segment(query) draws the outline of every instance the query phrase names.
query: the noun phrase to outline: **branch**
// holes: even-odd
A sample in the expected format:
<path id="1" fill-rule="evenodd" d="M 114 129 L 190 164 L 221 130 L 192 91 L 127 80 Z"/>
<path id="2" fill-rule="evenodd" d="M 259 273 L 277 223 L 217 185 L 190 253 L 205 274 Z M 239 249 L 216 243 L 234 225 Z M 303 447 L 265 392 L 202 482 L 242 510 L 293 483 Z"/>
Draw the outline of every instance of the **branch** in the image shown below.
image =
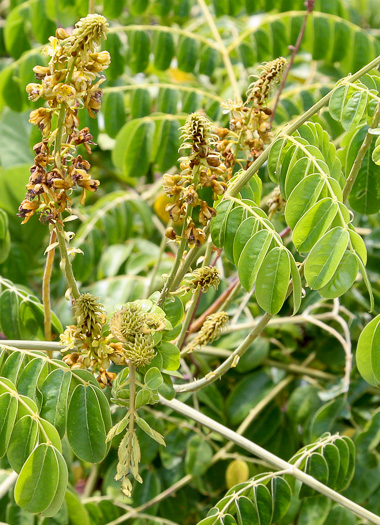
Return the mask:
<path id="1" fill-rule="evenodd" d="M 170 401 L 159 396 L 161 404 L 170 408 L 212 430 L 217 432 L 228 440 L 233 442 L 237 445 L 264 460 L 277 469 L 286 470 L 294 477 L 320 493 L 348 509 L 358 516 L 365 519 L 377 525 L 380 525 L 380 518 L 371 512 L 355 503 L 318 481 L 314 478 L 278 457 L 221 424 L 206 416 L 200 412 L 181 402 L 175 399 Z"/>

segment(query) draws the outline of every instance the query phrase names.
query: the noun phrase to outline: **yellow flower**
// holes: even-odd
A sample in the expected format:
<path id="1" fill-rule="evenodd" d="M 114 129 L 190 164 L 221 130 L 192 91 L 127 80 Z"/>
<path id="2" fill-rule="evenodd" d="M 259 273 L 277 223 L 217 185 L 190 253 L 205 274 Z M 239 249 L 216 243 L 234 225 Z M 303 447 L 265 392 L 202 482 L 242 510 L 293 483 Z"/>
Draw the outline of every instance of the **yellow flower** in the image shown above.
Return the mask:
<path id="1" fill-rule="evenodd" d="M 63 83 L 58 83 L 53 89 L 53 93 L 55 93 L 57 101 L 60 103 L 65 102 L 75 102 L 76 92 L 75 88 L 73 86 Z"/>

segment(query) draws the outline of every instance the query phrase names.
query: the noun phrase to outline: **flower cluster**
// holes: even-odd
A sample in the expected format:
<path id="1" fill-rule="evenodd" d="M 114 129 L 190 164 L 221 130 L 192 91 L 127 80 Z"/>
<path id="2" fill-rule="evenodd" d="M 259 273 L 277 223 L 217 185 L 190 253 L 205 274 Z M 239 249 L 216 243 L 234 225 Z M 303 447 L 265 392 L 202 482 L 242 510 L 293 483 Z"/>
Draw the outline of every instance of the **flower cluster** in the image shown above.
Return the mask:
<path id="1" fill-rule="evenodd" d="M 192 290 L 194 294 L 199 291 L 204 293 L 208 291 L 211 286 L 217 289 L 220 283 L 219 271 L 216 267 L 212 266 L 203 266 L 196 269 L 185 277 L 183 285 L 171 294 L 177 294 L 186 293 Z"/>
<path id="2" fill-rule="evenodd" d="M 65 346 L 64 352 L 69 349 L 76 351 L 63 357 L 63 361 L 74 369 L 92 369 L 93 372 L 99 372 L 97 379 L 100 384 L 103 388 L 110 385 L 116 374 L 107 371 L 112 362 L 116 364 L 122 364 L 124 361 L 123 348 L 121 343 L 117 342 L 113 342 L 113 335 L 103 335 L 103 328 L 106 322 L 106 317 L 103 306 L 91 293 L 85 293 L 80 295 L 74 304 L 74 313 L 77 325 L 69 325 L 60 337 L 61 344 Z"/>
<path id="3" fill-rule="evenodd" d="M 226 168 L 221 159 L 221 155 L 216 149 L 217 136 L 212 132 L 212 124 L 207 118 L 198 113 L 193 113 L 187 119 L 182 129 L 181 138 L 183 142 L 180 149 L 190 149 L 189 155 L 179 159 L 181 171 L 180 175 L 164 175 L 164 190 L 168 196 L 173 198 L 174 202 L 168 205 L 166 209 L 169 213 L 171 219 L 175 222 L 187 216 L 184 232 L 184 236 L 190 246 L 199 246 L 205 242 L 206 236 L 203 228 L 216 214 L 216 210 L 205 201 L 201 199 L 198 192 L 202 188 L 212 188 L 214 201 L 226 191 L 227 186 L 224 180 Z M 202 227 L 197 227 L 191 213 L 187 214 L 188 207 L 199 209 L 198 221 Z M 176 241 L 177 236 L 173 228 L 168 228 L 165 236 Z"/>
<path id="4" fill-rule="evenodd" d="M 241 137 L 239 141 L 241 147 L 246 153 L 246 161 L 245 170 L 261 154 L 265 147 L 272 139 L 270 117 L 272 113 L 271 109 L 265 106 L 271 90 L 274 84 L 279 81 L 287 63 L 285 58 L 281 57 L 261 66 L 262 72 L 258 79 L 249 86 L 247 93 L 247 100 L 244 102 L 240 100 L 228 100 L 222 103 L 225 112 L 231 113 L 230 130 L 223 128 L 216 129 L 219 139 L 218 149 L 221 153 L 228 171 L 229 178 L 237 161 L 235 153 L 237 137 Z"/>
<path id="5" fill-rule="evenodd" d="M 213 342 L 220 337 L 229 320 L 229 317 L 227 313 L 222 311 L 223 312 L 217 312 L 208 316 L 201 329 L 199 333 L 193 340 L 188 347 L 187 351 L 190 352 L 194 351 L 197 347 L 201 347 Z"/>
<path id="6" fill-rule="evenodd" d="M 89 173 L 90 163 L 75 152 L 78 145 L 83 144 L 88 153 L 91 153 L 92 137 L 87 127 L 81 129 L 78 114 L 79 109 L 86 108 L 90 116 L 95 118 L 100 109 L 102 93 L 100 85 L 105 79 L 101 73 L 110 65 L 110 56 L 107 51 L 95 52 L 96 47 L 100 44 L 101 38 L 105 38 L 108 27 L 107 21 L 103 16 L 95 14 L 81 19 L 76 25 L 71 35 L 61 28 L 57 29 L 56 35 L 49 38 L 49 44 L 43 50 L 43 54 L 50 56 L 48 66 L 35 66 L 33 70 L 36 77 L 42 83 L 32 83 L 25 87 L 30 100 L 35 101 L 41 98 L 46 101 L 46 106 L 31 111 L 29 122 L 38 126 L 42 134 L 42 141 L 34 146 L 35 157 L 27 187 L 27 194 L 19 208 L 19 216 L 23 218 L 23 224 L 37 211 L 41 212 L 40 220 L 54 222 L 58 217 L 72 202 L 70 196 L 73 188 L 82 187 L 81 204 L 85 201 L 86 191 L 96 191 L 100 181 L 92 179 Z M 54 130 L 53 122 L 57 122 Z"/>
<path id="7" fill-rule="evenodd" d="M 114 314 L 111 319 L 110 324 L 111 334 L 122 344 L 123 363 L 140 367 L 150 364 L 155 355 L 154 348 L 154 333 L 166 329 L 165 313 L 156 306 L 148 312 L 145 306 L 147 303 L 151 308 L 152 304 L 150 301 L 137 301 L 133 303 L 128 303 L 119 311 Z"/>

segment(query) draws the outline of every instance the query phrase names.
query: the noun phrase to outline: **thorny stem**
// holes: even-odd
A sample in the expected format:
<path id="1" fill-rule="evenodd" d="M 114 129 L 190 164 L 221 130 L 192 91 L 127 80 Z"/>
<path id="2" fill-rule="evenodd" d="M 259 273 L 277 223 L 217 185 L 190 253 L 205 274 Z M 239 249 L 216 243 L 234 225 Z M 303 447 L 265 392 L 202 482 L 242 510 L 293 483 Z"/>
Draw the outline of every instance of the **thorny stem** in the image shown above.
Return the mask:
<path id="1" fill-rule="evenodd" d="M 285 470 L 291 475 L 323 495 L 343 506 L 351 511 L 358 516 L 365 519 L 377 525 L 380 525 L 380 517 L 379 517 L 333 490 L 309 475 L 259 446 L 242 436 L 191 407 L 175 399 L 169 401 L 160 396 L 160 401 L 163 405 L 173 409 L 183 415 L 192 419 L 216 432 L 237 445 L 273 465 L 276 469 Z"/>
<path id="2" fill-rule="evenodd" d="M 303 39 L 306 27 L 307 21 L 313 10 L 314 6 L 315 0 L 306 0 L 305 5 L 307 9 L 296 43 L 293 48 L 292 54 L 289 61 L 287 66 L 284 72 L 283 78 L 279 87 L 273 108 L 272 114 L 269 122 L 273 122 L 282 91 L 283 91 L 289 72 L 293 65 L 296 56 L 298 52 Z"/>
<path id="3" fill-rule="evenodd" d="M 371 124 L 368 130 L 364 140 L 359 150 L 351 169 L 343 190 L 343 202 L 345 202 L 348 198 L 352 189 L 363 161 L 365 155 L 373 140 L 374 135 L 369 132 L 377 127 L 380 121 L 380 102 L 378 102 Z"/>
<path id="4" fill-rule="evenodd" d="M 51 312 L 50 289 L 50 282 L 51 278 L 55 252 L 55 248 L 52 248 L 47 254 L 43 278 L 42 287 L 42 297 L 44 309 L 44 333 L 46 341 L 52 341 L 51 322 Z M 50 236 L 49 246 L 53 244 L 56 240 L 56 231 L 52 228 Z M 48 351 L 49 357 L 52 357 L 51 351 Z"/>
<path id="5" fill-rule="evenodd" d="M 168 295 L 171 289 L 179 267 L 181 262 L 184 251 L 187 244 L 187 241 L 184 234 L 187 226 L 187 219 L 190 215 L 191 209 L 190 205 L 187 205 L 181 234 L 182 238 L 176 257 L 174 264 L 162 290 L 157 303 L 159 307 L 163 306 Z"/>
<path id="6" fill-rule="evenodd" d="M 232 65 L 228 51 L 222 39 L 216 26 L 213 18 L 204 0 L 198 0 L 198 4 L 200 7 L 214 37 L 218 45 L 219 50 L 222 56 L 223 60 L 235 97 L 241 100 L 240 91 L 234 71 Z"/>

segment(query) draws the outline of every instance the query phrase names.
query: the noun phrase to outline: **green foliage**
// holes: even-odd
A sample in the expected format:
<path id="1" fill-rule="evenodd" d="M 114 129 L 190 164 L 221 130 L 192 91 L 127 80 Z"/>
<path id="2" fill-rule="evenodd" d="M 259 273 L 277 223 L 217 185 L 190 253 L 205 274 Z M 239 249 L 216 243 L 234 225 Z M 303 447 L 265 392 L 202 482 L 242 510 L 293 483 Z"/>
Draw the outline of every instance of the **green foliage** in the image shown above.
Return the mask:
<path id="1" fill-rule="evenodd" d="M 0 523 L 33 525 L 106 524 L 125 519 L 136 525 L 158 522 L 238 525 L 362 523 L 351 511 L 322 495 L 314 479 L 374 513 L 380 514 L 379 410 L 376 403 L 380 381 L 379 288 L 380 133 L 375 111 L 380 101 L 380 78 L 376 67 L 355 81 L 349 77 L 379 54 L 377 3 L 373 0 L 317 0 L 273 119 L 273 128 L 261 150 L 240 135 L 239 110 L 227 116 L 226 101 L 246 92 L 261 63 L 290 54 L 305 18 L 304 0 L 205 0 L 216 27 L 208 21 L 197 0 L 109 0 L 96 3 L 96 11 L 109 18 L 110 32 L 102 47 L 111 53 L 100 113 L 92 120 L 80 109 L 81 128 L 88 126 L 93 137 L 92 177 L 100 181 L 98 192 L 89 194 L 85 206 L 73 192 L 72 214 L 61 223 L 70 238 L 69 255 L 80 290 L 93 293 L 105 307 L 104 337 L 109 333 L 111 315 L 129 301 L 143 306 L 145 312 L 155 312 L 166 327 L 153 331 L 153 361 L 132 371 L 127 362 L 111 363 L 101 389 L 101 373 L 66 364 L 56 343 L 65 326 L 74 323 L 62 270 L 67 268 L 56 244 L 51 281 L 53 357 L 39 343 L 45 340 L 42 282 L 50 229 L 34 217 L 22 228 L 16 211 L 24 196 L 34 155 L 31 147 L 41 140 L 39 130 L 28 123 L 29 113 L 42 104 L 28 100 L 24 86 L 35 81 L 33 66 L 48 64 L 40 49 L 58 27 L 69 27 L 88 12 L 86 1 L 14 0 L 0 9 L 4 22 L 0 35 L 0 335 L 5 339 L 0 347 L 0 487 L 12 470 L 19 475 L 13 487 L 0 495 Z M 214 250 L 185 246 L 185 257 L 177 258 L 178 244 L 161 241 L 164 230 L 172 225 L 179 241 L 184 232 L 181 221 L 170 225 L 165 207 L 171 200 L 162 192 L 162 174 L 186 170 L 179 129 L 191 112 L 204 112 L 215 125 L 219 150 L 228 170 L 226 195 L 216 195 L 206 186 L 199 197 L 217 212 L 209 227 Z M 187 347 L 216 303 L 230 315 L 230 324 L 220 336 L 187 355 Z M 270 452 L 288 467 L 276 472 L 234 441 L 224 442 L 218 433 L 217 422 Z M 219 269 L 220 287 L 198 295 L 188 288 L 189 272 L 204 262 Z M 192 406 L 214 421 L 214 426 L 193 423 L 185 411 Z M 172 291 L 159 309 L 163 284 L 178 262 Z M 226 477 L 233 460 L 244 465 L 233 488 Z M 302 116 L 333 89 L 329 103 Z M 266 315 L 268 323 L 259 336 L 251 333 Z M 308 476 L 305 483 L 292 475 L 294 465 Z M 126 500 L 114 475 L 132 495 Z M 273 109 L 277 86 L 265 104 Z M 62 353 L 76 353 L 75 340 Z M 245 184 L 238 194 L 233 188 L 243 178 Z M 237 163 L 226 154 L 239 150 Z M 346 179 L 355 178 L 348 196 Z M 156 497 L 178 491 L 175 498 Z M 82 145 L 79 153 L 89 159 Z"/>

